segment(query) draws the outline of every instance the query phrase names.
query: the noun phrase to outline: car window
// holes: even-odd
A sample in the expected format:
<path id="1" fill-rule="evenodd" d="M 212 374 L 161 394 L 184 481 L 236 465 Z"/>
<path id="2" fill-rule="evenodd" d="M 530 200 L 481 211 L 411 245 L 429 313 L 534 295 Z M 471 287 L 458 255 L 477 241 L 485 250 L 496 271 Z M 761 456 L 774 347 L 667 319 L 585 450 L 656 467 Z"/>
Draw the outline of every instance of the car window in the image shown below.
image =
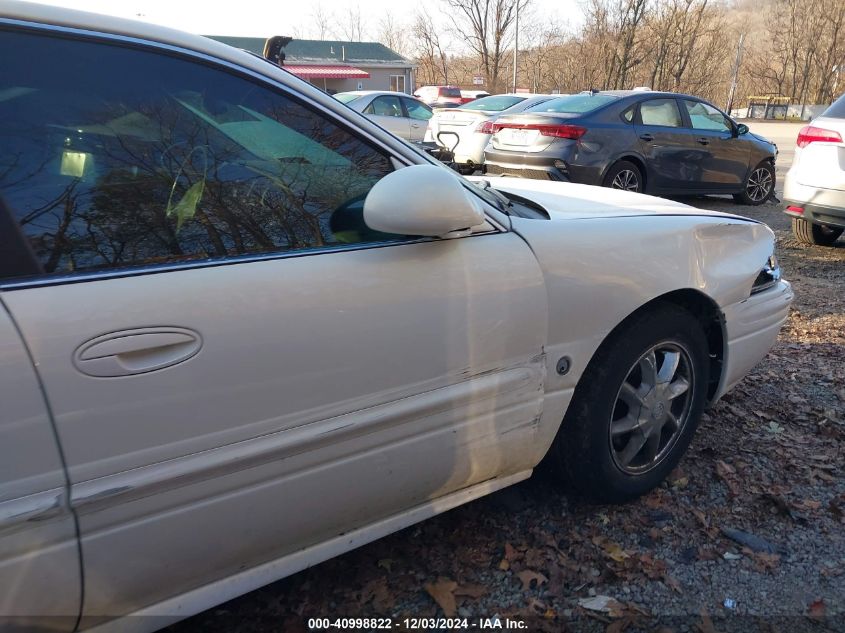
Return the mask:
<path id="1" fill-rule="evenodd" d="M 640 118 L 643 125 L 650 125 L 668 127 L 682 127 L 682 120 L 678 109 L 676 100 L 671 98 L 656 99 L 645 101 L 640 104 Z"/>
<path id="2" fill-rule="evenodd" d="M 439 95 L 443 97 L 447 97 L 452 98 L 454 97 L 461 98 L 461 93 L 459 88 L 453 87 L 439 87 Z"/>
<path id="3" fill-rule="evenodd" d="M 402 117 L 404 116 L 399 98 L 395 96 L 380 96 L 375 98 L 364 110 L 364 114 L 371 114 L 379 116 Z"/>
<path id="4" fill-rule="evenodd" d="M 615 95 L 591 94 L 580 94 L 556 98 L 538 105 L 526 109 L 526 112 L 547 112 L 581 114 L 591 112 L 618 99 Z"/>
<path id="5" fill-rule="evenodd" d="M 715 108 L 705 103 L 697 101 L 684 100 L 684 104 L 690 118 L 691 124 L 693 129 L 710 130 L 728 132 L 732 132 L 732 126 L 723 114 Z"/>
<path id="6" fill-rule="evenodd" d="M 503 111 L 519 103 L 525 101 L 525 97 L 504 95 L 496 95 L 481 98 L 462 106 L 462 109 L 467 110 L 490 112 L 498 112 Z"/>
<path id="7" fill-rule="evenodd" d="M 27 59 L 27 64 L 1 64 L 0 74 L 0 194 L 19 223 L 45 273 L 54 274 L 225 257 L 261 252 L 298 250 L 362 242 L 403 239 L 367 230 L 362 217 L 363 199 L 375 183 L 392 170 L 389 157 L 318 113 L 260 84 L 210 67 L 161 54 L 104 44 L 7 32 L 0 41 L 0 59 Z"/>
<path id="8" fill-rule="evenodd" d="M 624 121 L 628 123 L 633 123 L 634 115 L 636 107 L 632 106 L 623 111 L 621 117 Z"/>
<path id="9" fill-rule="evenodd" d="M 843 94 L 831 105 L 820 116 L 836 118 L 845 118 L 845 94 Z"/>
<path id="10" fill-rule="evenodd" d="M 426 105 L 415 99 L 407 98 L 403 98 L 403 101 L 408 112 L 408 114 L 411 119 L 422 120 L 429 120 L 433 115 L 432 110 Z"/>
<path id="11" fill-rule="evenodd" d="M 349 103 L 357 99 L 361 98 L 362 95 L 357 93 L 338 93 L 333 95 L 335 99 L 343 103 Z"/>

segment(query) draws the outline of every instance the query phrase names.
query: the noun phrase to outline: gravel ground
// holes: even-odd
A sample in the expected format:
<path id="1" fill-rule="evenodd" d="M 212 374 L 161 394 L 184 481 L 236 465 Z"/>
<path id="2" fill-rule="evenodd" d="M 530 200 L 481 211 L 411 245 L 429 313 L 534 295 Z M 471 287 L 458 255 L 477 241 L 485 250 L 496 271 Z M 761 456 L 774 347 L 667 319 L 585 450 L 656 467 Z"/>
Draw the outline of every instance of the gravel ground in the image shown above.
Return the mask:
<path id="1" fill-rule="evenodd" d="M 247 595 L 174 626 L 173 632 L 255 631 L 304 631 L 308 617 L 393 617 L 395 630 L 403 617 L 434 617 L 453 612 L 458 617 L 511 617 L 526 624 L 527 630 L 627 632 L 845 631 L 845 480 L 841 473 L 845 443 L 845 298 L 842 291 L 845 238 L 831 249 L 801 247 L 791 236 L 788 219 L 777 203 L 755 208 L 736 206 L 730 198 L 701 198 L 684 201 L 697 206 L 753 216 L 776 229 L 780 260 L 786 277 L 793 282 L 797 296 L 791 316 L 772 352 L 752 373 L 706 415 L 687 456 L 662 487 L 636 502 L 617 507 L 587 505 L 559 490 L 543 471 L 519 485 L 457 509 Z M 725 536 L 724 528 L 742 530 L 770 543 L 776 553 L 759 553 Z M 582 601 L 593 596 L 614 598 L 605 612 L 585 608 Z"/>

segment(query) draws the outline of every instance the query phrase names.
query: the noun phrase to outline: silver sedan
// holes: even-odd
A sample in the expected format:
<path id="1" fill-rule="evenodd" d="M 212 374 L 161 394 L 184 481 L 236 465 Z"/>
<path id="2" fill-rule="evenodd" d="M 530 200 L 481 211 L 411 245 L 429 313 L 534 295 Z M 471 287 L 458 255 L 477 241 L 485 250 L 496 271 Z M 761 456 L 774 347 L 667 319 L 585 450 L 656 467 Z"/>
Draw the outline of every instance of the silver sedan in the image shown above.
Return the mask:
<path id="1" fill-rule="evenodd" d="M 384 91 L 358 91 L 340 93 L 333 95 L 336 99 L 368 117 L 387 130 L 399 137 L 409 141 L 422 141 L 425 137 L 429 122 L 432 116 L 432 109 L 417 99 L 404 93 Z"/>

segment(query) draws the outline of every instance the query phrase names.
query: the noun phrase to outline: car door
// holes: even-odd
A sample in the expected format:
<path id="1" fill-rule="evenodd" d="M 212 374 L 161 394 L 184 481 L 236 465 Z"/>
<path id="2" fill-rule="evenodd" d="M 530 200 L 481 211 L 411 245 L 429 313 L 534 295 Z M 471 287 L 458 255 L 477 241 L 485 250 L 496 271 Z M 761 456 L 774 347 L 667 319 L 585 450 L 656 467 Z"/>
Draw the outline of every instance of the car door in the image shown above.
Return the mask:
<path id="1" fill-rule="evenodd" d="M 403 97 L 401 100 L 410 124 L 410 141 L 423 141 L 429 126 L 429 121 L 433 115 L 431 108 L 416 99 Z"/>
<path id="2" fill-rule="evenodd" d="M 216 596 L 231 596 L 349 548 L 354 530 L 378 524 L 357 541 L 390 531 L 391 517 L 434 512 L 434 500 L 476 483 L 529 470 L 542 394 L 546 299 L 541 271 L 525 242 L 492 221 L 467 238 L 439 240 L 376 233 L 362 223 L 365 193 L 399 160 L 381 146 L 357 136 L 316 103 L 279 85 L 150 48 L 103 42 L 6 31 L 0 39 L 0 54 L 27 59 L 26 66 L 6 65 L 0 71 L 9 98 L 0 102 L 0 135 L 4 140 L 0 188 L 35 256 L 32 266 L 2 281 L 3 296 L 31 352 L 50 402 L 69 475 L 72 507 L 78 516 L 85 581 L 83 614 L 86 624 L 159 605 L 153 613 L 184 613 L 188 603 L 163 601 L 240 573 L 238 580 L 219 587 Z"/>
<path id="3" fill-rule="evenodd" d="M 368 115 L 377 123 L 384 128 L 397 136 L 406 140 L 411 140 L 411 122 L 405 114 L 399 97 L 392 95 L 381 95 L 375 97 L 364 110 L 364 113 Z"/>
<path id="4" fill-rule="evenodd" d="M 682 99 L 688 127 L 693 131 L 695 142 L 701 147 L 700 151 L 703 158 L 700 162 L 702 183 L 709 189 L 716 191 L 736 191 L 742 187 L 749 169 L 750 150 L 747 144 L 735 135 L 733 123 L 724 114 L 714 107 L 702 101 L 690 99 Z"/>
<path id="5" fill-rule="evenodd" d="M 641 151 L 646 158 L 649 184 L 649 189 L 674 191 L 699 187 L 701 182 L 701 162 L 705 159 L 706 149 L 695 143 L 691 130 L 685 127 L 676 99 L 669 97 L 662 97 L 641 101 L 634 121 Z"/>
<path id="6" fill-rule="evenodd" d="M 81 598 L 81 572 L 76 531 L 68 496 L 67 480 L 56 439 L 36 373 L 14 323 L 0 300 L 0 446 L 0 594 L 0 627 L 5 631 L 31 631 L 35 630 L 72 631 L 79 615 Z M 0 275 L 12 264 L 0 260 Z M 9 224 L 0 218 L 0 228 L 9 232 Z M 0 250 L 9 244 L 0 236 Z M 0 204 L 0 216 L 6 215 Z"/>

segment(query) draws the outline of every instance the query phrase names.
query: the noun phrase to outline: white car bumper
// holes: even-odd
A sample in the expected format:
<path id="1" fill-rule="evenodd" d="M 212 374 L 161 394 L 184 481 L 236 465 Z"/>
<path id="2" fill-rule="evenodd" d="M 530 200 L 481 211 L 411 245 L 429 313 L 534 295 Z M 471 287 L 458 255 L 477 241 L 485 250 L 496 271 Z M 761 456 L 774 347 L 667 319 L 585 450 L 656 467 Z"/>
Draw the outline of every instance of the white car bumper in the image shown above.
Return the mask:
<path id="1" fill-rule="evenodd" d="M 724 310 L 727 342 L 722 377 L 714 402 L 728 391 L 744 377 L 759 361 L 763 359 L 775 342 L 782 326 L 788 317 L 790 305 L 795 295 L 789 282 L 782 280 L 776 286 L 754 295 L 743 301 L 729 306 Z"/>

